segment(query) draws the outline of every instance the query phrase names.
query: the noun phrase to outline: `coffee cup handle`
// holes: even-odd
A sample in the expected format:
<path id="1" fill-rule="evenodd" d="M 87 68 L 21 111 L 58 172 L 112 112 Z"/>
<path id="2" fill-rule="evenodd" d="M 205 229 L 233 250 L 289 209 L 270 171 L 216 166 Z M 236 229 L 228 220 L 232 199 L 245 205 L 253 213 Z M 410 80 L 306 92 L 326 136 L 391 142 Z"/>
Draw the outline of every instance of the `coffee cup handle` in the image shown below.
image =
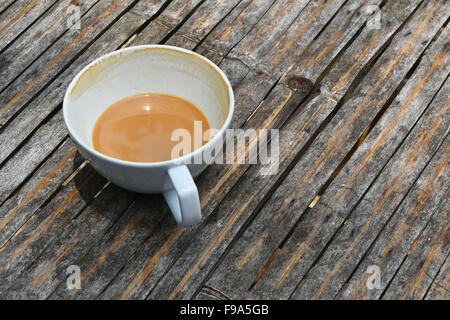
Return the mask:
<path id="1" fill-rule="evenodd" d="M 202 219 L 200 203 L 198 191 L 194 181 L 186 165 L 181 165 L 171 168 L 167 172 L 167 183 L 173 187 L 163 193 L 166 201 L 177 223 L 182 226 L 187 227 L 199 223 Z"/>

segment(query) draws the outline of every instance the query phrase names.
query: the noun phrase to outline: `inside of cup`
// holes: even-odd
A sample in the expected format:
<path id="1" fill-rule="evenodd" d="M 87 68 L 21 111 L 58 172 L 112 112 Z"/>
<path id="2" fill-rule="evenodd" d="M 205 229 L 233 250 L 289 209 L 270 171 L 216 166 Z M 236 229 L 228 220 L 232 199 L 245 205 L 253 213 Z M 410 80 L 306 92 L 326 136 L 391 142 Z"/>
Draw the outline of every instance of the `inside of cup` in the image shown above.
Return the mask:
<path id="1" fill-rule="evenodd" d="M 229 100 L 228 87 L 217 70 L 204 59 L 193 54 L 166 48 L 153 47 L 122 51 L 113 53 L 98 60 L 84 71 L 69 90 L 65 105 L 66 119 L 77 136 L 88 146 L 92 147 L 92 132 L 96 121 L 105 109 L 117 101 L 132 95 L 146 93 L 166 93 L 181 97 L 195 104 L 206 116 L 212 128 L 220 129 L 225 123 L 229 112 Z"/>

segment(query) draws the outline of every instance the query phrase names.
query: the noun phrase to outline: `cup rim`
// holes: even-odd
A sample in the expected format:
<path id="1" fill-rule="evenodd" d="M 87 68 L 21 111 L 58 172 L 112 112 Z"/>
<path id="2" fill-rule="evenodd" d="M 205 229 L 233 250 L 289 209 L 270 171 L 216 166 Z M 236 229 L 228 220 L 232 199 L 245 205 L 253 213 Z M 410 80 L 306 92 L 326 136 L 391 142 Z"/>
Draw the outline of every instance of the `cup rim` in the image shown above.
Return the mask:
<path id="1" fill-rule="evenodd" d="M 112 162 L 119 165 L 124 165 L 138 167 L 156 167 L 178 163 L 183 164 L 190 158 L 194 159 L 207 148 L 213 145 L 222 137 L 224 132 L 230 125 L 234 111 L 234 95 L 232 87 L 227 77 L 219 67 L 207 58 L 193 51 L 178 47 L 167 45 L 139 45 L 116 50 L 102 56 L 96 59 L 84 67 L 72 80 L 66 90 L 63 102 L 63 117 L 69 133 L 74 140 L 85 149 L 96 156 L 104 160 Z M 227 88 L 228 92 L 229 101 L 227 118 L 217 134 L 209 141 L 201 147 L 184 156 L 169 160 L 154 162 L 137 162 L 118 159 L 99 152 L 82 141 L 77 135 L 71 126 L 68 120 L 67 110 L 69 97 L 79 78 L 89 69 L 101 61 L 117 54 L 120 59 L 120 54 L 131 51 L 146 50 L 151 50 L 153 49 L 159 49 L 172 50 L 187 55 L 193 56 L 198 59 L 207 64 L 217 72 Z"/>

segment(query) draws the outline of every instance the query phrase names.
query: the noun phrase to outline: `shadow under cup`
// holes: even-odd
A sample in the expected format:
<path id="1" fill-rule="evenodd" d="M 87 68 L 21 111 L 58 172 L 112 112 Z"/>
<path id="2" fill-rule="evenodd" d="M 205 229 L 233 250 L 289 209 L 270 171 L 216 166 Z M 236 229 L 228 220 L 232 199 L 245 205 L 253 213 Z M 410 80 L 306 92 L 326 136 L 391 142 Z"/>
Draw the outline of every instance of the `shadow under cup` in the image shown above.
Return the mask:
<path id="1" fill-rule="evenodd" d="M 66 92 L 63 105 L 64 118 L 70 134 L 82 154 L 97 171 L 112 182 L 126 189 L 142 193 L 160 193 L 174 187 L 167 180 L 167 171 L 181 163 L 188 163 L 186 167 L 194 178 L 206 167 L 207 163 L 194 164 L 194 156 L 197 160 L 200 153 L 211 152 L 218 144 L 222 145 L 225 132 L 231 121 L 234 105 L 234 97 L 230 83 L 221 70 L 206 58 L 187 50 L 169 46 L 149 45 L 128 48 L 113 52 L 96 60 L 84 68 L 71 82 Z M 92 132 L 96 121 L 105 110 L 116 101 L 133 95 L 152 92 L 172 94 L 183 98 L 195 104 L 207 117 L 211 128 L 219 129 L 218 133 L 204 146 L 181 158 L 159 162 L 133 162 L 116 159 L 100 153 L 92 148 Z"/>

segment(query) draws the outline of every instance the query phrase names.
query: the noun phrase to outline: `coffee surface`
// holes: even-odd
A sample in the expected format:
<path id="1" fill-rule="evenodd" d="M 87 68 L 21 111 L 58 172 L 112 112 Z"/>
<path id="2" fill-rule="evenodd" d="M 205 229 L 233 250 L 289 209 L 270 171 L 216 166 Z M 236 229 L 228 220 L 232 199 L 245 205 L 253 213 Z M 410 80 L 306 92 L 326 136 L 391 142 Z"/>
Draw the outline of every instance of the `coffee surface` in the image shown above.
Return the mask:
<path id="1" fill-rule="evenodd" d="M 197 125 L 201 124 L 201 138 L 203 133 L 210 128 L 206 116 L 192 103 L 175 95 L 150 93 L 131 96 L 115 102 L 103 112 L 96 122 L 93 130 L 92 139 L 94 149 L 109 156 L 122 160 L 138 162 L 158 162 L 172 159 L 172 151 L 175 146 L 180 144 L 180 140 L 171 141 L 172 133 L 178 129 L 186 129 L 190 134 L 190 151 L 194 151 L 194 121 L 200 121 Z M 200 138 L 201 146 L 207 142 Z M 187 154 L 183 149 L 180 155 Z M 196 148 L 200 147 L 196 136 L 197 141 Z"/>

